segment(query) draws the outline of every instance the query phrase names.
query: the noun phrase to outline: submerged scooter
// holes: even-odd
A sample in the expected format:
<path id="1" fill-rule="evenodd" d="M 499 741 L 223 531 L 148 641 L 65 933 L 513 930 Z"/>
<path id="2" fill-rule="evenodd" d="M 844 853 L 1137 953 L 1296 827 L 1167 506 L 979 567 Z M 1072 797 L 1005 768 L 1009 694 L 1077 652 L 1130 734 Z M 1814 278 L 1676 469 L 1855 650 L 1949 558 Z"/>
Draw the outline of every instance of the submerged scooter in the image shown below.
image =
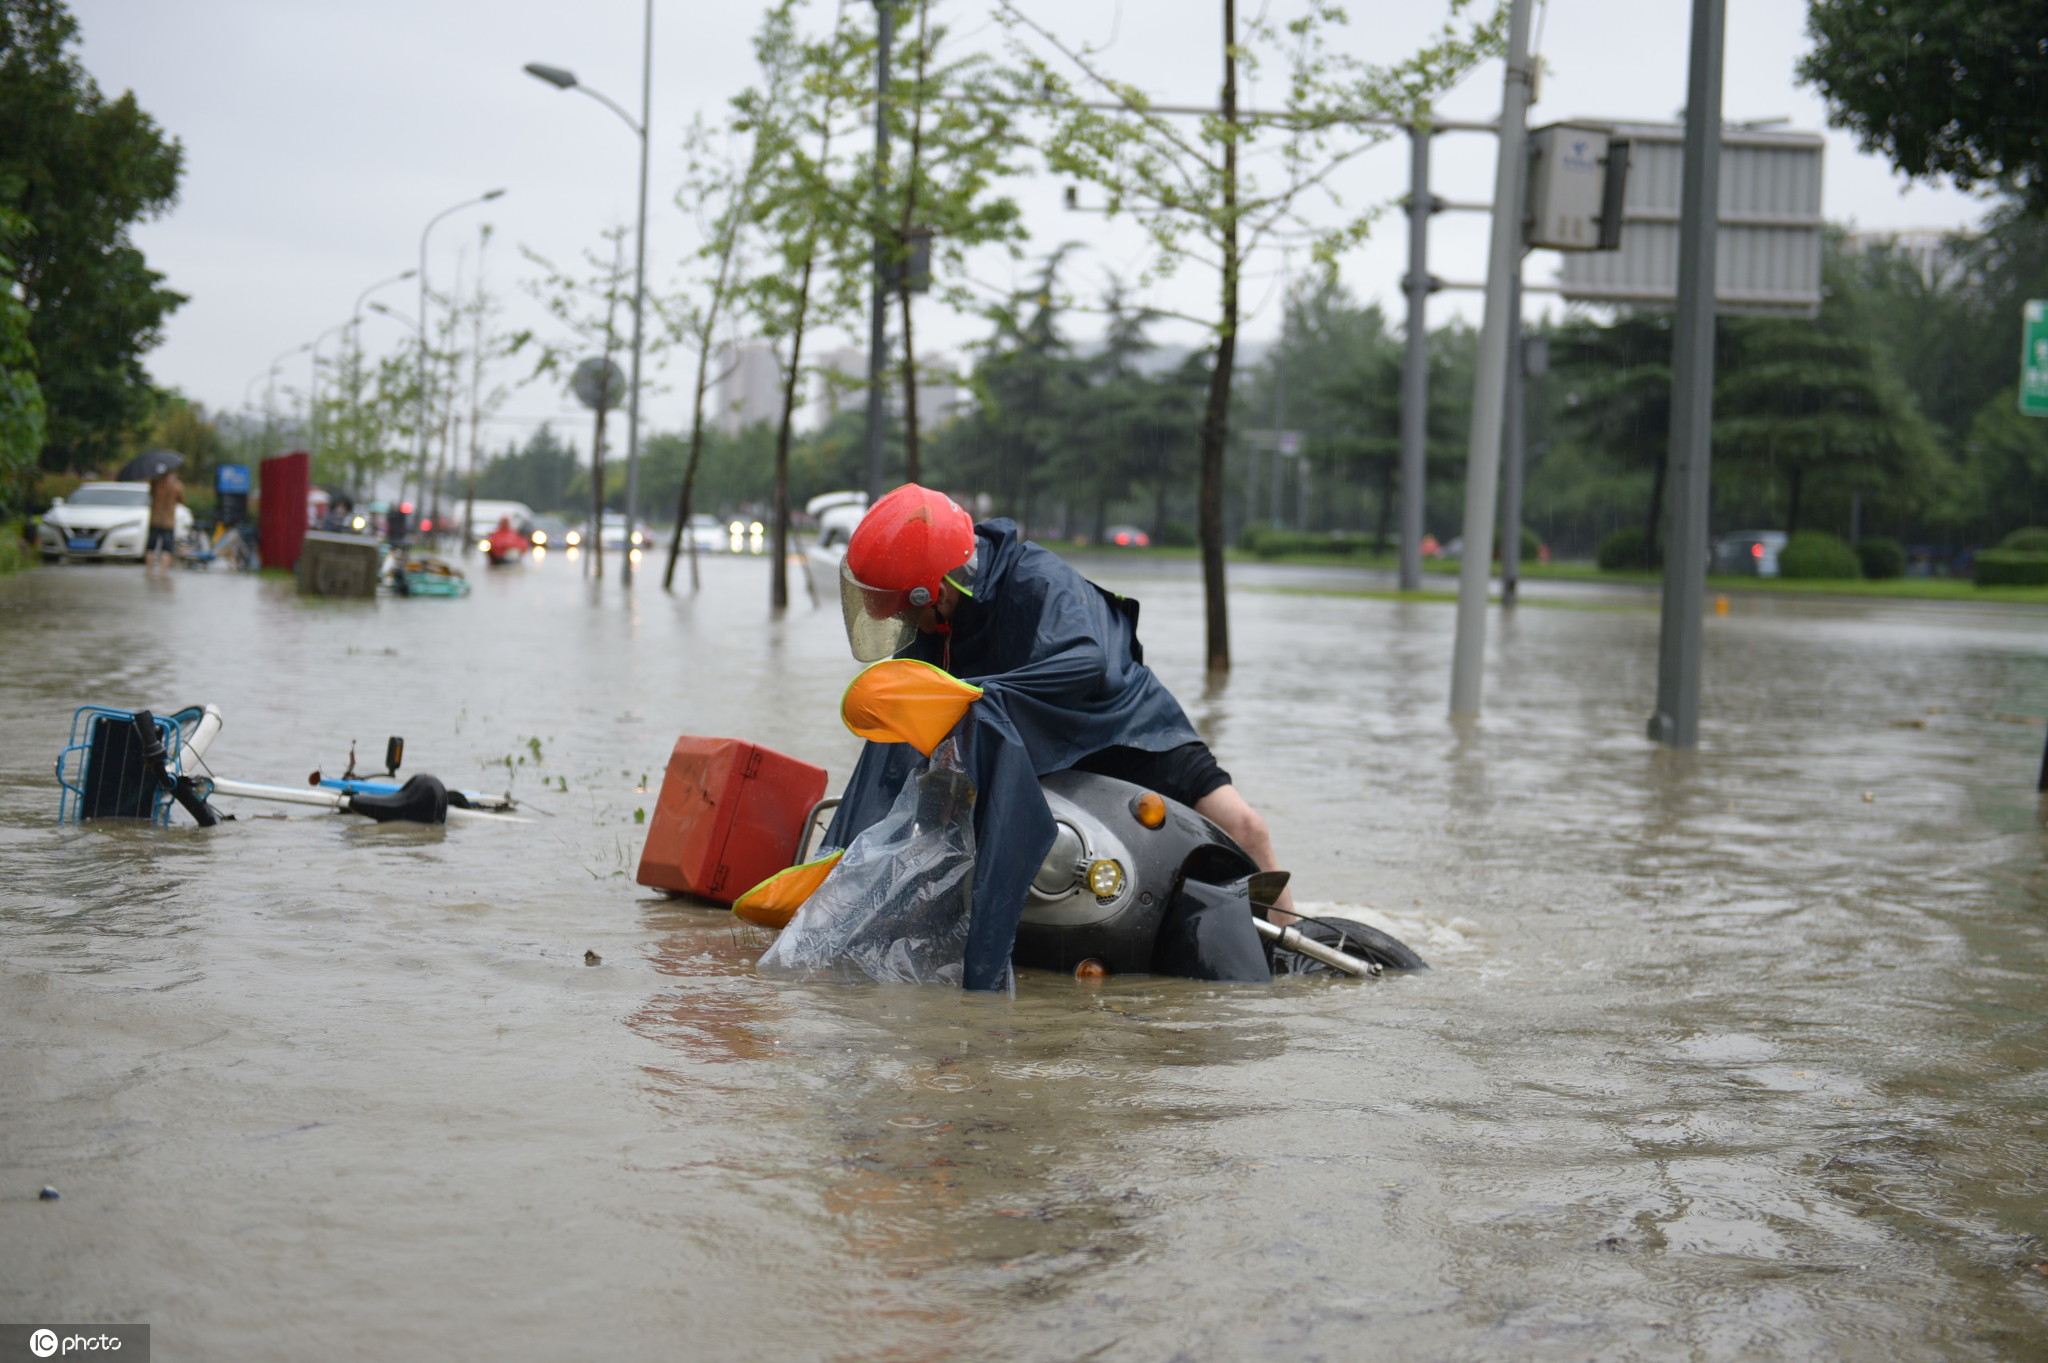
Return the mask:
<path id="1" fill-rule="evenodd" d="M 56 771 L 61 790 L 59 820 L 71 823 L 104 818 L 136 818 L 167 824 L 173 803 L 206 828 L 231 818 L 212 807 L 213 797 L 228 796 L 320 807 L 386 822 L 441 824 L 452 822 L 527 822 L 509 813 L 515 807 L 511 797 L 448 789 L 437 777 L 420 773 L 400 784 L 394 779 L 403 756 L 404 740 L 393 736 L 386 744 L 386 771 L 370 779 L 355 777 L 353 755 L 346 777 L 326 780 L 316 771 L 305 788 L 224 779 L 206 770 L 203 757 L 225 722 L 219 707 L 207 703 L 160 717 L 148 710 L 127 711 L 89 704 L 75 711 L 69 743 L 57 756 Z"/>
<path id="2" fill-rule="evenodd" d="M 1285 926 L 1272 922 L 1273 904 L 1289 880 L 1288 872 L 1264 872 L 1232 838 L 1193 809 L 1130 782 L 1069 769 L 1047 775 L 1039 781 L 1055 826 L 1055 839 L 1032 881 L 1011 954 L 1015 967 L 1086 975 L 1149 973 L 1220 982 L 1265 983 L 1280 975 L 1333 971 L 1357 977 L 1428 968 L 1421 956 L 1394 936 L 1348 916 L 1302 917 Z M 934 827 L 959 816 L 973 796 L 962 773 L 933 770 L 920 775 L 917 824 Z M 837 798 L 820 801 L 808 817 L 795 862 L 807 865 L 820 818 L 838 806 Z"/>

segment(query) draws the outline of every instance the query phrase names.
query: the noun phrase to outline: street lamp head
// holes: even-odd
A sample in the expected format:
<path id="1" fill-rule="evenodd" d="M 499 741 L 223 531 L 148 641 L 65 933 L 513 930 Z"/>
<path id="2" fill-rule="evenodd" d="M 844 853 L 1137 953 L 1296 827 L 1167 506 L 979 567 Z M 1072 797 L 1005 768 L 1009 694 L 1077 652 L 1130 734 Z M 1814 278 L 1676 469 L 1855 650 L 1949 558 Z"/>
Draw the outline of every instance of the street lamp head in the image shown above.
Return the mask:
<path id="1" fill-rule="evenodd" d="M 568 89 L 576 86 L 578 82 L 576 75 L 569 70 L 539 63 L 527 63 L 524 68 L 527 73 L 537 78 L 562 89 Z"/>
<path id="2" fill-rule="evenodd" d="M 415 277 L 418 273 L 417 268 L 409 268 L 393 279 L 392 282 L 401 282 Z"/>
<path id="3" fill-rule="evenodd" d="M 488 202 L 502 197 L 507 191 L 501 187 L 490 191 L 482 196 L 482 201 Z"/>

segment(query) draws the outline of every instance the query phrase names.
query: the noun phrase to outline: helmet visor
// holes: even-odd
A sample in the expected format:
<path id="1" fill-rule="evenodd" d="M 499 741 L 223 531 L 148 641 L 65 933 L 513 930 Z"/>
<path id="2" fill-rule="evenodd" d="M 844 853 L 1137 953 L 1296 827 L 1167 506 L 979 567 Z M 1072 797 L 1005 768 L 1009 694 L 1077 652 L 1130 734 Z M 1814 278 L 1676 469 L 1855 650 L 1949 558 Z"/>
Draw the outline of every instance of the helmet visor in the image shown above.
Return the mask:
<path id="1" fill-rule="evenodd" d="M 855 578 L 850 567 L 842 560 L 841 573 L 841 602 L 847 636 L 854 656 L 863 663 L 872 663 L 894 656 L 915 638 L 917 609 L 909 604 L 908 593 L 867 586 Z"/>

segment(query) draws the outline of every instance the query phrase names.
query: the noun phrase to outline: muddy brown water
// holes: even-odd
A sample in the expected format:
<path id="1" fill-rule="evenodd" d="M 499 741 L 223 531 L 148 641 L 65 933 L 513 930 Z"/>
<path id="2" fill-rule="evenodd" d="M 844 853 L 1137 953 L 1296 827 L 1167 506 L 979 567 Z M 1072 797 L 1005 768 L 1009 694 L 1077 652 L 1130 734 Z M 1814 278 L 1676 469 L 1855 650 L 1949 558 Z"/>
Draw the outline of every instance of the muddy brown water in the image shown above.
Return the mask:
<path id="1" fill-rule="evenodd" d="M 644 893 L 630 878 L 668 745 L 682 731 L 744 735 L 846 773 L 856 745 L 835 718 L 850 662 L 831 603 L 768 622 L 760 560 L 710 559 L 697 597 L 586 583 L 563 559 L 483 576 L 468 601 L 308 602 L 272 579 L 64 567 L 0 583 L 0 1320 L 151 1322 L 159 1359 L 958 1359 L 2022 1358 L 2048 1356 L 2048 838 L 2034 784 L 2048 708 L 2048 612 L 1744 599 L 1708 625 L 1706 746 L 1675 756 L 1642 740 L 1657 625 L 1650 597 L 1557 589 L 1492 626 L 1487 717 L 1464 731 L 1446 722 L 1449 606 L 1329 595 L 1343 577 L 1251 568 L 1235 577 L 1236 674 L 1204 689 L 1198 587 L 1186 570 L 1098 560 L 1097 576 L 1142 598 L 1149 656 L 1273 826 L 1305 902 L 1370 908 L 1436 964 L 1419 977 L 1229 988 L 1158 979 L 1024 976 L 1013 997 L 767 982 L 749 968 L 762 943 L 724 913 Z M 57 827 L 52 763 L 75 705 L 223 705 L 214 769 L 243 779 L 295 782 L 404 734 L 408 768 L 527 801 L 531 825 L 417 830 L 240 801 L 221 828 Z"/>

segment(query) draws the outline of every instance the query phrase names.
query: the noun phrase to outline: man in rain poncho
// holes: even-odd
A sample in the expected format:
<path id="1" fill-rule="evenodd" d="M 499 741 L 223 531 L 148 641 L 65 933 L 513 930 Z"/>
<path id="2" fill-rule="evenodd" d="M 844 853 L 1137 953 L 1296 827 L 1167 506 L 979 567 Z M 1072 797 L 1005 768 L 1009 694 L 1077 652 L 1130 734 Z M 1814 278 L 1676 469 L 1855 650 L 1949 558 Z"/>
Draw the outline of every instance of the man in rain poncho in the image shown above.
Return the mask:
<path id="1" fill-rule="evenodd" d="M 910 483 L 886 495 L 867 512 L 849 542 L 842 568 L 842 603 L 852 652 L 865 664 L 893 658 L 929 665 L 934 685 L 958 699 L 925 709 L 949 727 L 918 740 L 904 727 L 856 728 L 871 737 L 906 739 L 866 744 L 823 845 L 842 849 L 883 816 L 940 738 L 953 737 L 975 791 L 973 905 L 962 982 L 969 989 L 1001 989 L 1030 881 L 1053 843 L 1055 829 L 1037 779 L 1072 767 L 1134 782 L 1194 808 L 1236 840 L 1262 868 L 1277 867 L 1265 822 L 1234 788 L 1169 692 L 1145 665 L 1136 635 L 1138 603 L 1099 588 L 1003 518 L 975 525 L 966 511 L 942 494 Z"/>

